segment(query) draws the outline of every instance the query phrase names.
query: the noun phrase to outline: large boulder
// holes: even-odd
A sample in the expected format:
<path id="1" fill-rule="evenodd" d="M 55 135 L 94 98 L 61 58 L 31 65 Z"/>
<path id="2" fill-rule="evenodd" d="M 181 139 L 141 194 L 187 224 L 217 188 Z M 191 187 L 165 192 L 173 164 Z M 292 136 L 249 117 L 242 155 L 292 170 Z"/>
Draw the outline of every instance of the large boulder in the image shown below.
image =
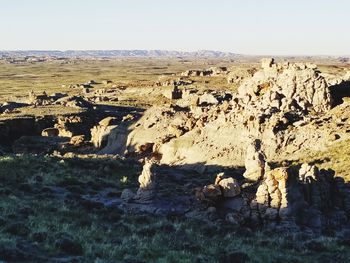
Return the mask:
<path id="1" fill-rule="evenodd" d="M 219 183 L 220 188 L 221 186 L 223 196 L 226 197 L 234 197 L 240 194 L 241 192 L 241 190 L 239 184 L 237 180 L 231 177 L 232 178 L 226 178 L 222 180 Z"/>
<path id="2" fill-rule="evenodd" d="M 241 194 L 241 189 L 238 181 L 235 179 L 231 177 L 225 177 L 224 173 L 219 173 L 221 174 L 218 174 L 215 181 L 215 185 L 219 185 L 221 189 L 223 197 L 225 197 L 229 198 L 234 197 Z"/>
<path id="3" fill-rule="evenodd" d="M 226 200 L 231 199 L 241 194 L 241 190 L 239 182 L 234 178 L 227 176 L 223 173 L 219 173 L 216 177 L 214 184 L 205 185 L 203 188 L 196 188 L 196 196 L 198 200 L 206 202 L 212 204 L 216 204 L 219 202 Z"/>

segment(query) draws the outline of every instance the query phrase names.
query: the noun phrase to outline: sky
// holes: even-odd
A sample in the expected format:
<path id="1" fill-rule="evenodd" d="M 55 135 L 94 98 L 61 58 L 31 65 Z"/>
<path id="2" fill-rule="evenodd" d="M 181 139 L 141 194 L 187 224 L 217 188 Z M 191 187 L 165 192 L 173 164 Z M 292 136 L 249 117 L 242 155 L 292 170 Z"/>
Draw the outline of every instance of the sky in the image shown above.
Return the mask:
<path id="1" fill-rule="evenodd" d="M 205 50 L 215 50 L 254 55 L 350 55 L 350 0 L 344 0 L 9 0 L 8 0 L 0 0 L 0 50 L 86 50 L 98 49 L 102 50 L 115 49 L 151 49 L 188 51 Z"/>

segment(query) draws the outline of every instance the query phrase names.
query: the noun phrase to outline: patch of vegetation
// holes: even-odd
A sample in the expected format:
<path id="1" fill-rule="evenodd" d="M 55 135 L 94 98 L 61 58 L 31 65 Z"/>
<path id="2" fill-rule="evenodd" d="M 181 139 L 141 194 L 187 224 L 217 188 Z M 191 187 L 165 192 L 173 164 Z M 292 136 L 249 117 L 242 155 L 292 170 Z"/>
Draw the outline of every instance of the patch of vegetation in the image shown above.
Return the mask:
<path id="1" fill-rule="evenodd" d="M 314 152 L 300 160 L 297 162 L 307 162 L 316 164 L 321 169 L 330 169 L 334 170 L 336 175 L 343 178 L 346 182 L 350 182 L 350 150 L 349 146 L 350 140 L 343 140 L 334 144 L 326 150 L 318 152 Z"/>
<path id="2" fill-rule="evenodd" d="M 204 69 L 214 65 L 225 65 L 233 63 L 226 60 L 208 59 L 199 59 L 187 61 L 180 59 L 161 59 L 157 58 L 153 59 L 145 58 L 122 58 L 118 59 L 94 60 L 73 59 L 65 61 L 51 61 L 36 63 L 10 64 L 0 60 L 0 83 L 1 87 L 0 94 L 0 103 L 6 96 L 7 98 L 26 95 L 31 90 L 37 93 L 45 91 L 49 94 L 56 92 L 73 92 L 68 88 L 69 84 L 84 83 L 93 80 L 99 82 L 103 80 L 112 80 L 117 86 L 136 87 L 152 87 L 160 75 L 170 75 L 184 71 L 193 68 Z M 218 78 L 203 78 L 197 80 L 199 84 L 212 88 L 219 85 L 222 89 L 227 86 L 226 79 L 218 80 Z M 95 87 L 100 87 L 104 85 L 98 85 Z"/>
<path id="3" fill-rule="evenodd" d="M 93 201 L 85 200 L 83 196 L 96 194 L 107 189 L 116 194 L 126 187 L 135 189 L 137 185 L 137 176 L 140 172 L 140 167 L 118 159 L 96 158 L 81 158 L 65 159 L 53 157 L 22 155 L 23 156 L 0 156 L 0 260 L 30 262 L 48 262 L 58 260 L 76 260 L 76 262 L 139 262 L 280 262 L 346 262 L 350 255 L 349 242 L 332 237 L 316 237 L 299 234 L 290 234 L 280 235 L 264 232 L 255 232 L 243 227 L 237 229 L 225 223 L 214 225 L 175 216 L 161 217 L 145 214 L 128 214 L 113 206 L 105 206 Z"/>

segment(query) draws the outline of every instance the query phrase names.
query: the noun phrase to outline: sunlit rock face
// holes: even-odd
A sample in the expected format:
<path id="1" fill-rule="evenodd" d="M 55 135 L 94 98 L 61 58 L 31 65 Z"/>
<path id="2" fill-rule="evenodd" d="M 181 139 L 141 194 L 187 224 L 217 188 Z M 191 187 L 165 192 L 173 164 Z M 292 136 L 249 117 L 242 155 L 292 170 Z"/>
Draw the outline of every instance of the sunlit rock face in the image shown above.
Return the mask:
<path id="1" fill-rule="evenodd" d="M 143 203 L 152 201 L 156 194 L 156 175 L 154 167 L 154 161 L 149 159 L 146 159 L 143 168 L 142 172 L 138 179 L 140 185 L 136 195 L 135 198 L 137 201 Z"/>
<path id="2" fill-rule="evenodd" d="M 266 162 L 266 158 L 264 154 L 261 150 L 261 142 L 258 140 L 253 140 L 249 145 L 247 149 L 245 161 L 245 165 L 246 169 L 245 173 L 242 175 L 246 178 L 252 181 L 256 181 L 262 178 L 264 174 L 265 170 Z"/>
<path id="3" fill-rule="evenodd" d="M 349 192 L 349 189 L 343 189 L 336 185 L 337 179 L 331 171 L 320 170 L 316 167 L 308 164 L 304 164 L 300 167 L 289 168 L 283 167 L 274 169 L 266 173 L 257 190 L 256 195 L 250 205 L 254 221 L 262 223 L 268 223 L 280 221 L 285 221 L 292 225 L 305 226 L 315 229 L 323 229 L 329 227 L 339 227 L 347 222 L 350 211 L 346 204 L 348 198 L 344 198 L 344 194 Z"/>
<path id="4" fill-rule="evenodd" d="M 116 129 L 118 126 L 116 125 L 117 121 L 117 119 L 113 117 L 108 117 L 103 119 L 98 123 L 98 124 L 91 129 L 91 141 L 95 148 L 100 149 L 106 146 L 108 142 L 108 138 L 112 131 Z"/>
<path id="5" fill-rule="evenodd" d="M 271 169 L 269 164 L 266 163 L 264 172 L 259 179 L 252 181 L 250 177 L 242 180 L 227 176 L 223 173 L 218 174 L 216 178 L 215 183 L 207 185 L 200 189 L 197 189 L 196 194 L 197 199 L 203 203 L 216 208 L 221 216 L 224 216 L 225 220 L 234 225 L 244 225 L 270 227 L 274 229 L 280 229 L 284 231 L 298 231 L 303 228 L 309 229 L 315 232 L 319 232 L 328 229 L 338 229 L 349 222 L 350 214 L 349 198 L 350 188 L 340 177 L 336 177 L 333 171 L 329 170 L 319 170 L 316 166 L 305 163 L 301 165 L 286 167 L 279 167 Z"/>
<path id="6" fill-rule="evenodd" d="M 190 91 L 184 90 L 182 99 L 175 100 L 173 106 L 153 107 L 146 111 L 141 119 L 129 127 L 125 147 L 119 147 L 123 152 L 116 152 L 110 147 L 104 153 L 112 152 L 122 154 L 130 154 L 136 152 L 145 145 L 153 144 L 153 152 L 160 156 L 160 163 L 185 166 L 202 171 L 204 165 L 229 167 L 245 164 L 247 156 L 246 148 L 254 138 L 262 141 L 261 147 L 267 159 L 276 161 L 285 159 L 290 154 L 296 156 L 303 153 L 306 148 L 317 151 L 325 147 L 331 138 L 329 130 L 316 130 L 323 136 L 316 136 L 314 126 L 308 125 L 314 117 L 325 115 L 332 109 L 332 99 L 328 83 L 315 67 L 315 65 L 298 63 L 294 64 L 276 64 L 273 59 L 264 59 L 260 70 L 256 72 L 253 76 L 242 81 L 237 93 L 215 92 L 200 95 L 197 90 Z M 256 174 L 253 181 L 261 177 Z"/>

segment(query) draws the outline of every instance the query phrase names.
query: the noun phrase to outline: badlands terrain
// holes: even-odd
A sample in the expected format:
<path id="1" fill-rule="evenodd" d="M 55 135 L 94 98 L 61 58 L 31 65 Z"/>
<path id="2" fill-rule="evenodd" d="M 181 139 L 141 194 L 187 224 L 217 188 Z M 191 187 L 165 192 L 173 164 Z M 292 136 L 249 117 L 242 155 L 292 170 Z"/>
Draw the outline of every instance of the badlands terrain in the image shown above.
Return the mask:
<path id="1" fill-rule="evenodd" d="M 0 68 L 0 260 L 10 262 L 348 262 L 350 255 L 350 106 L 350 64 L 344 58 L 260 58 L 235 56 L 231 54 L 213 54 L 204 59 L 203 54 L 151 56 L 133 53 L 121 58 L 113 58 L 89 53 L 83 58 L 68 53 L 64 57 L 35 54 L 25 57 L 21 54 L 2 54 Z"/>

